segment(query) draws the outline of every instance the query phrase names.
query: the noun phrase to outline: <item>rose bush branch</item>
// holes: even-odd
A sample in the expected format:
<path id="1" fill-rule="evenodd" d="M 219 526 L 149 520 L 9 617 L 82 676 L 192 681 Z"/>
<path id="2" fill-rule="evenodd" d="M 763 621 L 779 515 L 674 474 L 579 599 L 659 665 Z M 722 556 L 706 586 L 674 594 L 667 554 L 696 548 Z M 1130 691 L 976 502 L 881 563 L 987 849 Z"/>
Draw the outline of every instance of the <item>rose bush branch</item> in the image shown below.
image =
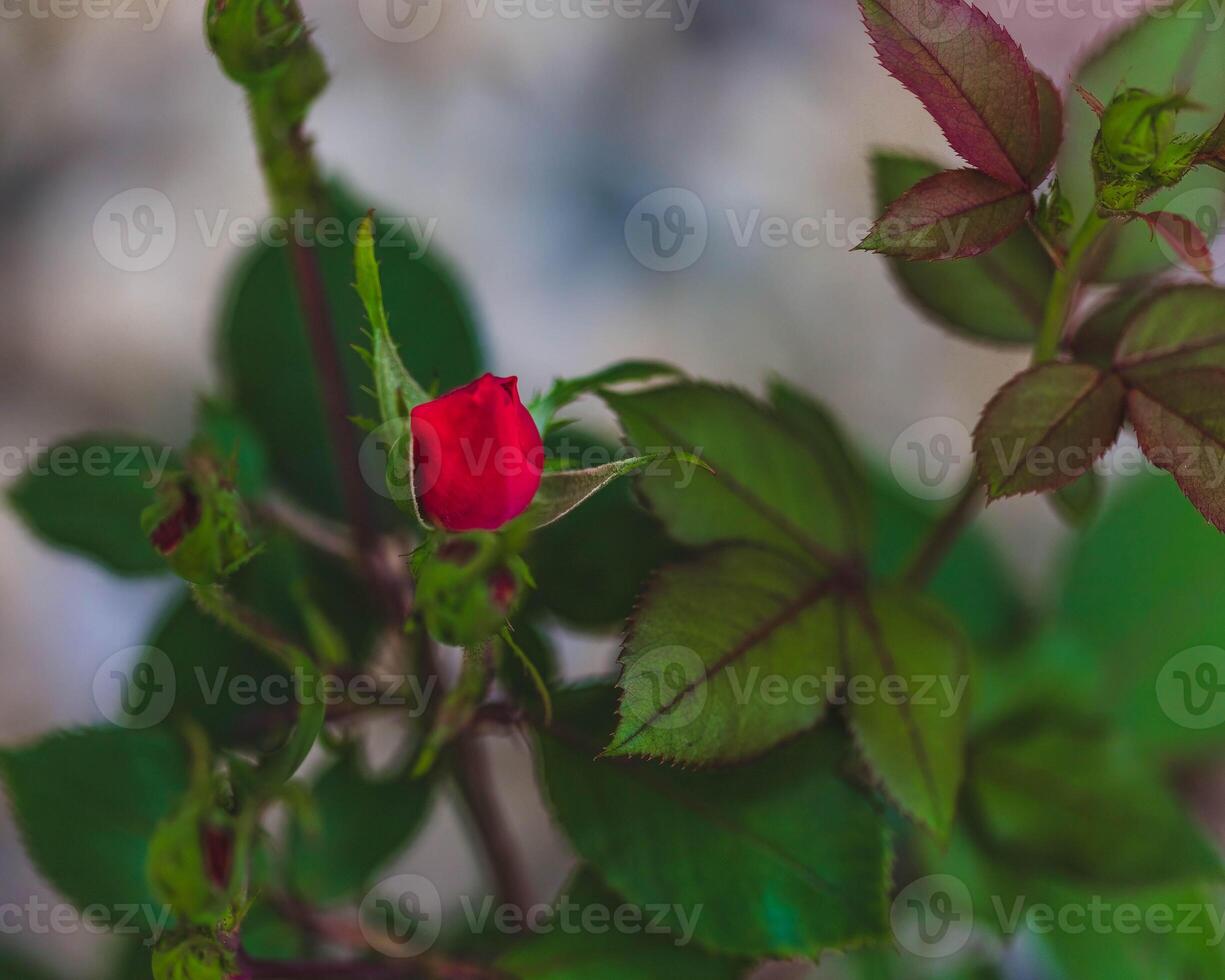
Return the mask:
<path id="1" fill-rule="evenodd" d="M 34 465 L 9 496 L 41 539 L 125 575 L 183 579 L 145 647 L 108 658 L 95 675 L 95 702 L 108 721 L 0 752 L 0 773 L 31 857 L 76 908 L 169 908 L 173 915 L 116 980 L 252 980 L 257 977 L 459 976 L 670 975 L 732 980 L 756 962 L 843 954 L 850 974 L 893 980 L 931 970 L 922 888 L 940 877 L 951 938 L 1009 882 L 1055 904 L 1083 894 L 1211 899 L 1195 889 L 1225 877 L 1221 859 L 1166 785 L 1166 765 L 1221 750 L 1210 725 L 1225 661 L 1209 643 L 1224 630 L 1211 589 L 1225 544 L 1154 481 L 1142 481 L 1080 538 L 1052 610 L 1033 610 L 971 522 L 981 500 L 1044 492 L 1074 526 L 1091 523 L 1101 494 L 1094 464 L 1129 421 L 1144 453 L 1214 526 L 1225 528 L 1219 461 L 1225 458 L 1225 292 L 1201 281 L 1214 266 L 1196 183 L 1221 180 L 1225 36 L 1194 16 L 1143 15 L 1077 71 L 1088 109 L 1066 101 L 1001 26 L 964 0 L 860 0 L 879 61 L 920 99 L 965 165 L 954 168 L 892 151 L 872 158 L 882 218 L 862 246 L 883 253 L 907 300 L 959 336 L 1027 350 L 1034 363 L 988 401 L 974 436 L 976 477 L 941 517 L 928 514 L 867 468 L 833 414 L 806 391 L 775 377 L 758 393 L 692 378 L 674 366 L 637 359 L 559 379 L 534 397 L 484 363 L 472 310 L 447 264 L 412 235 L 378 234 L 369 202 L 320 180 L 303 122 L 327 76 L 295 0 L 213 0 L 207 11 L 210 46 L 245 92 L 274 213 L 341 216 L 356 232 L 353 251 L 303 239 L 290 257 L 265 243 L 243 258 L 221 326 L 224 398 L 205 401 L 193 441 L 178 453 L 129 435 L 87 435 L 54 448 L 52 456 L 115 458 L 126 447 L 147 465 L 100 475 Z M 548 809 L 581 861 L 552 908 L 557 929 L 529 921 L 527 872 L 490 774 L 484 731 L 523 735 Z M 379 877 L 414 844 L 445 782 L 456 783 L 489 866 L 490 895 L 463 897 L 469 936 L 421 875 Z M 392 716 L 406 748 L 387 774 L 368 769 L 355 683 L 388 672 L 438 694 Z M 1088 951 L 1061 934 L 1025 937 L 1060 980 L 1081 980 L 1085 963 L 1131 964 L 1136 947 L 1099 934 Z M 1133 972 L 1222 976 L 1221 950 L 1151 935 Z M 616 667 L 592 682 L 567 684 L 552 641 L 572 630 L 620 644 Z M 599 399 L 632 449 L 619 453 L 565 419 L 577 398 Z M 987 972 L 1003 970 L 1011 937 L 974 948 Z M 335 679 L 346 689 L 330 717 L 311 688 Z M 447 690 L 437 687 L 444 645 L 462 658 Z M 661 910 L 666 936 L 627 927 Z M 301 675 L 305 699 L 274 697 Z M 1203 14 L 1203 0 L 1176 0 L 1179 14 Z"/>
<path id="2" fill-rule="evenodd" d="M 323 58 L 313 43 L 298 1 L 271 3 L 261 0 L 209 0 L 205 15 L 208 42 L 224 71 L 247 92 L 252 127 L 268 191 L 276 216 L 287 219 L 323 217 L 328 211 L 327 197 L 305 125 L 310 108 L 329 82 Z M 367 492 L 360 475 L 345 377 L 338 353 L 338 342 L 316 246 L 309 240 L 295 234 L 290 243 L 292 269 L 313 355 L 333 450 L 336 472 L 360 552 L 365 557 L 373 547 L 375 532 Z M 310 228 L 308 222 L 295 222 L 295 227 Z"/>

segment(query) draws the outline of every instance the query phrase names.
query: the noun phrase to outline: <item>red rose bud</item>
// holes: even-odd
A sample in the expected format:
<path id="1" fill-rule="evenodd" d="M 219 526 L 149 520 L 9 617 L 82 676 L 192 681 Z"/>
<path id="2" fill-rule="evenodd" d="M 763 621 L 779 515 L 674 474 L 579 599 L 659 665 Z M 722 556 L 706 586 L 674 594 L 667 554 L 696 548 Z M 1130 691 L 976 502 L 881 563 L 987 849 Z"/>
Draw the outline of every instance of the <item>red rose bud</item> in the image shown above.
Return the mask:
<path id="1" fill-rule="evenodd" d="M 221 892 L 228 889 L 233 868 L 235 836 L 229 829 L 204 823 L 201 827 L 201 840 L 205 871 L 210 883 Z"/>
<path id="2" fill-rule="evenodd" d="M 411 411 L 415 488 L 423 516 L 449 531 L 496 530 L 523 512 L 533 500 L 540 484 L 544 451 L 541 436 L 533 419 L 519 399 L 516 378 L 498 378 L 490 374 Z"/>
<path id="3" fill-rule="evenodd" d="M 519 581 L 509 568 L 503 567 L 497 569 L 489 576 L 488 583 L 490 591 L 490 598 L 494 606 L 504 616 L 508 614 L 518 595 L 519 589 Z"/>

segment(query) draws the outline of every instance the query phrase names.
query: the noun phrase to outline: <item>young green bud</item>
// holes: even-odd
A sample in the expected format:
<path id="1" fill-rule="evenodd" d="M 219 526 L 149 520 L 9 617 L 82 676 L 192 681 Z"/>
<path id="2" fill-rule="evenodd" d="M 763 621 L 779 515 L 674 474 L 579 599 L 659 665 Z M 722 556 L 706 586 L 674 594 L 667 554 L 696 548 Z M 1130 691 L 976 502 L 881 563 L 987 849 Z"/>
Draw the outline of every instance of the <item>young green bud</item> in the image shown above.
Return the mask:
<path id="1" fill-rule="evenodd" d="M 186 581 L 201 585 L 212 584 L 237 570 L 257 553 L 247 533 L 241 501 L 234 489 L 230 466 L 219 462 L 206 453 L 194 452 L 189 459 L 186 472 L 169 475 L 158 487 L 155 501 L 142 514 L 142 526 L 155 550 L 165 557 L 172 570 Z"/>
<path id="2" fill-rule="evenodd" d="M 214 814 L 196 801 L 189 801 L 179 812 L 161 823 L 156 829 L 150 843 L 147 864 L 150 881 L 158 898 L 173 908 L 179 917 L 199 926 L 211 926 L 223 920 L 232 905 L 235 837 L 232 821 L 221 813 Z"/>
<path id="3" fill-rule="evenodd" d="M 1180 94 L 1161 96 L 1139 89 L 1127 89 L 1120 93 L 1106 109 L 1101 122 L 1102 146 L 1116 174 L 1140 174 L 1151 168 L 1174 137 L 1177 112 L 1188 105 L 1186 98 Z"/>
<path id="4" fill-rule="evenodd" d="M 531 584 L 531 575 L 521 557 L 506 550 L 503 540 L 493 535 L 473 535 L 443 538 L 417 565 L 417 602 L 424 615 L 427 629 L 437 641 L 451 646 L 473 646 L 487 640 L 501 630 Z"/>
<path id="5" fill-rule="evenodd" d="M 307 30 L 297 0 L 208 0 L 205 17 L 206 33 L 209 45 L 229 77 L 244 87 L 251 87 L 270 80 L 287 64 L 305 38 Z"/>

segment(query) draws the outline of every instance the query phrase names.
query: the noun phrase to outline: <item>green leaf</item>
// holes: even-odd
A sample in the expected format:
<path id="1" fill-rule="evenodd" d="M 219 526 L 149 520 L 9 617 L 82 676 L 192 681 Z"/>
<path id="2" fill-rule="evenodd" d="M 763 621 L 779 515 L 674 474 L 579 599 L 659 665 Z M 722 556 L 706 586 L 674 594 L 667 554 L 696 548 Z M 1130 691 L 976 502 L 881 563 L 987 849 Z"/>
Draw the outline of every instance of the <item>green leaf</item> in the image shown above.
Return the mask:
<path id="1" fill-rule="evenodd" d="M 1041 901 L 1053 907 L 1091 910 L 1108 902 L 1106 915 L 1113 915 L 1125 906 L 1136 908 L 1137 921 L 1154 924 L 1152 928 L 1087 928 L 1075 931 L 1044 927 L 1035 945 L 1045 949 L 1060 975 L 1079 980 L 1151 980 L 1156 977 L 1174 977 L 1206 980 L 1225 974 L 1225 958 L 1211 918 L 1220 907 L 1220 894 L 1209 888 L 1160 889 L 1103 896 L 1065 888 L 1046 887 Z"/>
<path id="2" fill-rule="evenodd" d="M 1195 827 L 1150 764 L 1126 741 L 1096 723 L 1035 713 L 1005 719 L 972 746 L 967 773 L 969 821 L 986 848 L 1030 873 L 1051 873 L 1074 880 L 1118 886 L 1185 884 L 1220 879 L 1223 872 L 1220 856 Z M 1086 814 L 1100 814 L 1101 819 L 1086 820 Z"/>
<path id="3" fill-rule="evenodd" d="M 1082 528 L 1091 523 L 1099 511 L 1104 495 L 1104 480 L 1093 470 L 1089 470 L 1074 481 L 1060 488 L 1048 497 L 1057 514 L 1072 528 Z"/>
<path id="4" fill-rule="evenodd" d="M 215 458 L 233 465 L 237 490 L 246 501 L 255 501 L 264 495 L 269 481 L 267 452 L 253 428 L 229 406 L 214 400 L 207 400 L 201 403 L 199 415 L 200 442 Z"/>
<path id="5" fill-rule="evenodd" d="M 728 547 L 705 552 L 694 561 L 662 570 L 641 601 L 621 655 L 619 724 L 605 755 L 650 757 L 691 764 L 734 762 L 755 756 L 781 741 L 815 725 L 824 716 L 829 676 L 839 663 L 837 620 L 831 582 L 814 579 L 806 567 L 787 558 L 753 547 Z"/>
<path id="6" fill-rule="evenodd" d="M 715 772 L 680 772 L 648 762 L 594 759 L 614 721 L 614 694 L 608 687 L 572 690 L 557 698 L 557 722 L 540 736 L 544 779 L 554 812 L 577 850 L 613 888 L 634 905 L 679 905 L 691 916 L 700 904 L 694 935 L 698 943 L 712 950 L 752 957 L 816 957 L 821 951 L 884 938 L 887 934 L 887 881 L 890 859 L 887 833 L 878 806 L 840 773 L 851 746 L 835 729 L 825 727 L 776 749 L 750 766 Z"/>
<path id="7" fill-rule="evenodd" d="M 431 779 L 409 779 L 405 774 L 379 779 L 365 773 L 356 752 L 350 750 L 334 761 L 314 785 L 313 796 L 316 805 L 317 829 L 295 827 L 290 871 L 296 888 L 317 903 L 326 904 L 356 894 L 371 881 L 373 875 L 404 849 L 422 825 L 429 810 L 433 787 Z"/>
<path id="8" fill-rule="evenodd" d="M 1116 351 L 1126 328 L 1140 308 L 1152 299 L 1152 293 L 1143 283 L 1133 287 L 1120 289 L 1092 311 L 1088 318 L 1075 330 L 1070 343 L 1071 352 L 1077 361 L 1105 368 L 1113 367 Z"/>
<path id="9" fill-rule="evenodd" d="M 619 417 L 630 442 L 642 453 L 677 449 L 696 455 L 716 471 L 717 477 L 688 481 L 679 463 L 662 464 L 661 473 L 641 482 L 641 493 L 678 542 L 695 546 L 733 540 L 765 544 L 824 566 L 838 565 L 855 556 L 859 547 L 854 530 L 855 503 L 844 496 L 844 477 L 836 468 L 844 452 L 829 458 L 812 454 L 811 447 L 767 408 L 740 391 L 699 383 L 685 383 L 628 395 L 604 394 L 606 400 Z"/>
<path id="10" fill-rule="evenodd" d="M 569 625 L 589 631 L 620 627 L 631 613 L 641 588 L 652 571 L 677 550 L 656 520 L 633 502 L 629 480 L 612 484 L 560 520 L 534 533 L 526 557 L 538 586 L 528 599 L 529 611 L 547 610 Z M 615 458 L 617 451 L 569 428 L 563 433 L 547 439 L 551 449 L 576 451 L 579 460 L 606 461 Z"/>
<path id="11" fill-rule="evenodd" d="M 582 867 L 563 889 L 555 906 L 553 928 L 514 946 L 495 963 L 499 970 L 520 980 L 655 980 L 661 976 L 677 980 L 732 980 L 743 975 L 747 964 L 717 957 L 686 943 L 684 936 L 660 930 L 655 910 L 637 909 L 603 885 L 592 871 Z M 611 923 L 618 921 L 633 922 L 632 928 L 605 927 L 581 928 L 582 922 Z"/>
<path id="12" fill-rule="evenodd" d="M 1080 478 L 1115 441 L 1123 420 L 1125 388 L 1116 374 L 1083 364 L 1049 363 L 1031 369 L 1015 377 L 987 404 L 974 436 L 977 468 L 992 500 L 1024 493 L 1055 490 Z"/>
<path id="13" fill-rule="evenodd" d="M 956 963 L 933 972 L 930 961 L 900 955 L 898 950 L 890 948 L 872 948 L 852 953 L 846 958 L 851 970 L 849 976 L 855 980 L 910 980 L 919 975 L 928 980 L 1006 980 L 1002 970 L 990 963 Z"/>
<path id="14" fill-rule="evenodd" d="M 0 975 L 7 980 L 52 980 L 53 974 L 33 965 L 23 956 L 0 951 Z"/>
<path id="15" fill-rule="evenodd" d="M 145 946 L 143 940 L 130 939 L 122 943 L 112 969 L 106 973 L 107 980 L 148 980 L 152 975 L 151 955 L 152 951 L 150 947 Z"/>
<path id="16" fill-rule="evenodd" d="M 175 700 L 168 722 L 190 717 L 206 730 L 214 744 L 225 746 L 251 746 L 276 744 L 293 724 L 296 706 L 290 676 L 276 660 L 202 613 L 187 596 L 178 596 L 171 602 L 147 643 L 165 655 L 174 669 Z M 349 569 L 279 536 L 272 538 L 260 560 L 241 570 L 228 584 L 236 597 L 293 637 L 309 636 L 311 609 L 325 616 L 343 638 L 346 649 L 364 653 L 371 645 L 375 612 L 366 588 L 354 579 Z M 302 589 L 310 596 L 310 603 L 302 602 Z"/>
<path id="17" fill-rule="evenodd" d="M 869 495 L 864 492 L 867 480 L 862 462 L 852 450 L 843 431 L 826 409 L 807 393 L 783 379 L 777 377 L 770 380 L 768 387 L 769 402 L 777 416 L 804 443 L 815 458 L 828 461 L 825 471 L 829 480 L 837 486 L 837 497 L 844 502 L 846 529 L 853 537 L 856 552 L 866 550 L 873 536 L 873 512 Z"/>
<path id="18" fill-rule="evenodd" d="M 1225 646 L 1225 606 L 1219 601 L 1218 569 L 1225 566 L 1225 538 L 1189 508 L 1171 479 L 1148 476 L 1126 480 L 1096 523 L 1079 539 L 1054 593 L 1058 620 L 1091 652 L 1099 674 L 1096 703 L 1122 725 L 1146 756 L 1175 757 L 1216 753 L 1225 741 L 1225 724 L 1211 724 L 1225 700 L 1206 690 L 1194 690 L 1197 701 L 1208 697 L 1215 710 L 1194 727 L 1187 725 L 1188 715 L 1177 708 L 1185 691 L 1173 676 L 1186 652 Z"/>
<path id="19" fill-rule="evenodd" d="M 850 603 L 842 613 L 846 671 L 849 686 L 868 680 L 869 697 L 855 697 L 853 688 L 848 696 L 847 720 L 863 755 L 889 795 L 907 812 L 944 839 L 951 827 L 963 771 L 970 674 L 967 649 L 959 630 L 937 606 L 918 595 L 892 589 Z M 889 694 L 892 685 L 905 684 L 902 693 Z"/>
<path id="20" fill-rule="evenodd" d="M 1146 456 L 1156 465 L 1171 472 L 1190 501 L 1217 529 L 1225 529 L 1225 490 L 1218 465 L 1225 456 L 1225 386 L 1220 381 L 1225 362 L 1225 291 L 1203 285 L 1167 290 L 1136 314 L 1116 354 L 1116 365 L 1129 387 L 1127 413 Z"/>
<path id="21" fill-rule="evenodd" d="M 988 252 L 1011 235 L 1023 224 L 1033 207 L 1033 200 L 1028 190 L 1001 182 L 977 170 L 963 169 L 942 172 L 919 182 L 890 205 L 858 248 L 901 259 L 929 261 L 971 258 Z"/>
<path id="22" fill-rule="evenodd" d="M 167 469 L 177 465 L 171 449 L 139 437 L 110 434 L 85 435 L 58 445 L 43 453 L 9 491 L 10 501 L 32 531 L 48 544 L 83 556 L 122 576 L 165 574 L 165 562 L 150 545 L 141 528 L 141 514 L 154 500 L 154 489 Z"/>
<path id="23" fill-rule="evenodd" d="M 1188 132 L 1206 132 L 1225 115 L 1225 31 L 1219 30 L 1219 13 L 1213 0 L 1180 0 L 1141 16 L 1122 31 L 1114 34 L 1087 58 L 1076 72 L 1075 82 L 1106 100 L 1124 84 L 1157 92 L 1184 91 L 1198 107 L 1183 111 L 1180 121 Z M 1087 214 L 1094 201 L 1094 179 L 1089 160 L 1101 120 L 1082 100 L 1071 100 L 1068 115 L 1068 131 L 1059 163 L 1060 182 L 1080 215 Z M 1099 277 L 1116 282 L 1141 274 L 1168 269 L 1168 259 L 1141 225 L 1115 225 L 1105 252 L 1110 257 Z M 1208 204 L 1219 213 L 1225 198 L 1225 175 L 1200 167 L 1175 188 L 1161 191 L 1152 200 L 1152 207 L 1194 219 L 1200 208 Z"/>
<path id="24" fill-rule="evenodd" d="M 27 850 L 46 878 L 79 909 L 98 904 L 117 914 L 131 905 L 157 906 L 145 873 L 146 852 L 158 822 L 173 811 L 188 785 L 185 759 L 177 741 L 168 735 L 111 728 L 91 728 L 56 734 L 30 746 L 0 751 L 0 770 Z M 150 928 L 157 923 L 135 922 Z"/>
<path id="25" fill-rule="evenodd" d="M 245 256 L 233 282 L 220 329 L 220 359 L 234 403 L 269 448 L 274 476 L 302 502 L 329 517 L 341 517 L 341 504 L 311 354 L 291 272 L 289 249 L 258 246 Z M 391 333 L 411 373 L 425 384 L 447 390 L 469 381 L 480 372 L 482 360 L 472 313 L 453 274 L 433 253 L 421 254 L 420 244 L 407 232 L 390 233 L 385 221 L 378 237 L 385 302 Z M 332 247 L 316 244 L 349 389 L 351 410 L 364 415 L 371 401 L 360 390 L 369 384 L 370 373 L 363 357 L 349 346 L 359 342 L 365 315 L 360 297 L 351 285 L 354 279 L 353 238 L 346 235 Z M 333 187 L 334 212 L 347 230 L 358 228 L 369 208 L 357 205 L 343 189 Z"/>
<path id="26" fill-rule="evenodd" d="M 670 377 L 679 379 L 684 374 L 672 365 L 657 361 L 633 360 L 618 363 L 597 372 L 575 379 L 558 379 L 550 390 L 537 396 L 529 405 L 529 409 L 541 433 L 545 435 L 554 424 L 554 418 L 557 412 L 582 396 L 609 387 L 631 382 L 641 382 Z"/>
<path id="27" fill-rule="evenodd" d="M 942 263 L 918 263 L 890 259 L 889 266 L 903 291 L 926 315 L 954 332 L 973 339 L 1002 344 L 1032 344 L 1042 320 L 1044 303 L 1053 277 L 1053 263 L 1029 227 L 1023 226 L 991 252 L 976 258 Z M 883 211 L 916 183 L 939 172 L 940 168 L 931 162 L 901 155 L 876 153 L 872 159 L 878 211 Z"/>
<path id="28" fill-rule="evenodd" d="M 667 461 L 683 467 L 687 465 L 695 471 L 700 468 L 712 472 L 701 459 L 688 453 L 677 450 L 657 453 L 618 460 L 596 467 L 578 470 L 558 470 L 545 472 L 536 495 L 524 517 L 531 528 L 536 529 L 550 525 L 566 516 L 611 483 L 622 477 Z"/>

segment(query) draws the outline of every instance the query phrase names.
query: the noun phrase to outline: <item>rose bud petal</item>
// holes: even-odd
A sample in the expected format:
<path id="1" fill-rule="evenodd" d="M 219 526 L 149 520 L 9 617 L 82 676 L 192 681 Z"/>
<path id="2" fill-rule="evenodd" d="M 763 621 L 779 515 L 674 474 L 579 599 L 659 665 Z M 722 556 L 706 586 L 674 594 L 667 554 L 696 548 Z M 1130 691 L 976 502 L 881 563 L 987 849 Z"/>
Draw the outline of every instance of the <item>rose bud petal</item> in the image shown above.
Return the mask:
<path id="1" fill-rule="evenodd" d="M 411 419 L 416 494 L 424 517 L 449 531 L 497 530 L 528 508 L 540 485 L 544 451 L 539 429 L 518 396 L 517 378 L 498 378 L 488 373 L 477 380 L 412 410 Z"/>
<path id="2" fill-rule="evenodd" d="M 205 872 L 210 882 L 220 891 L 228 889 L 233 868 L 234 850 L 235 841 L 233 832 L 227 828 L 218 827 L 210 824 L 203 824 L 201 828 L 201 838 Z"/>

